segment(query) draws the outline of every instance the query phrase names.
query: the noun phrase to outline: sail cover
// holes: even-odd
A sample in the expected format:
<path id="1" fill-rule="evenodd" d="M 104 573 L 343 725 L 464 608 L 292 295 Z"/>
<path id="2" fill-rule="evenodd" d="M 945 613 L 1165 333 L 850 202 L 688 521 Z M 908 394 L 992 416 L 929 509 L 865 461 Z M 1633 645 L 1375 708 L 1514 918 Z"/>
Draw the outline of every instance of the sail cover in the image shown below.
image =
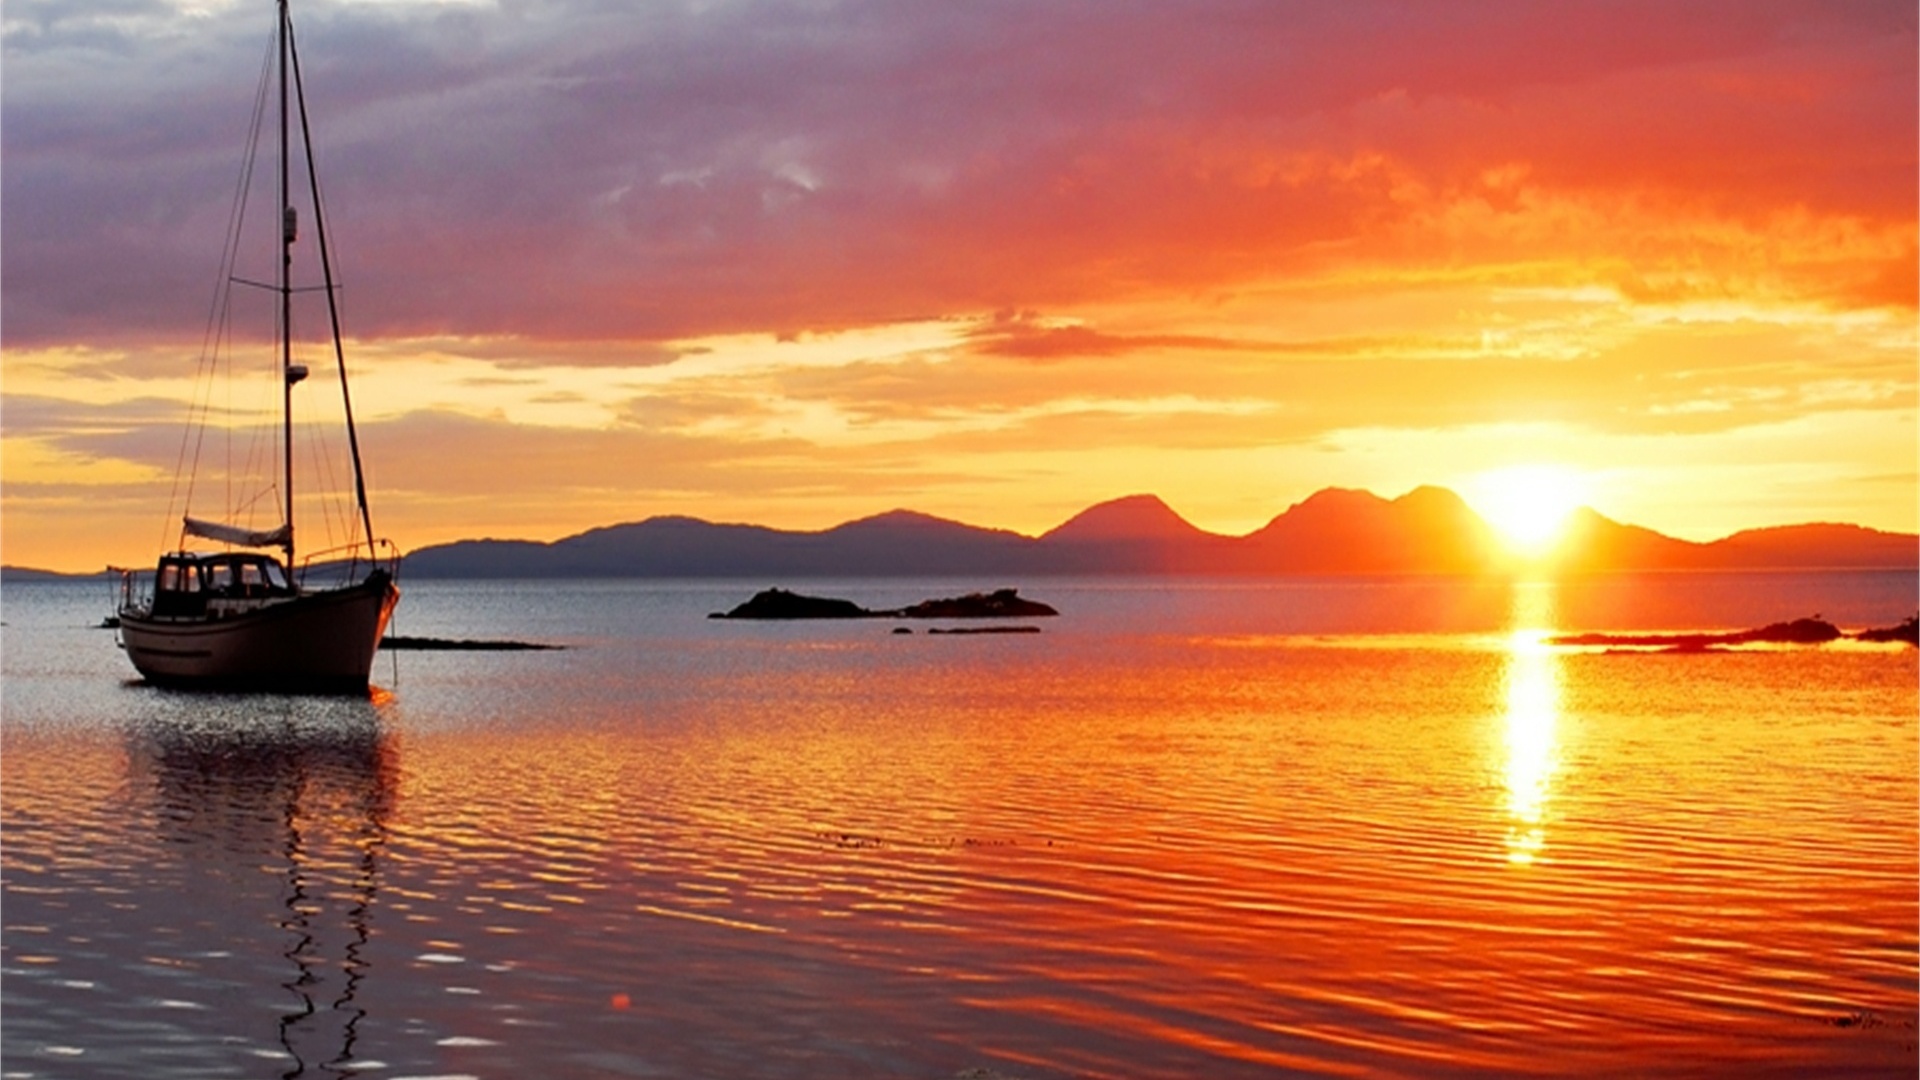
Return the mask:
<path id="1" fill-rule="evenodd" d="M 271 530 L 251 530 L 237 526 L 204 521 L 187 516 L 184 520 L 185 531 L 190 535 L 246 547 L 258 547 L 285 546 L 291 541 L 292 529 L 291 524 L 283 524 Z"/>

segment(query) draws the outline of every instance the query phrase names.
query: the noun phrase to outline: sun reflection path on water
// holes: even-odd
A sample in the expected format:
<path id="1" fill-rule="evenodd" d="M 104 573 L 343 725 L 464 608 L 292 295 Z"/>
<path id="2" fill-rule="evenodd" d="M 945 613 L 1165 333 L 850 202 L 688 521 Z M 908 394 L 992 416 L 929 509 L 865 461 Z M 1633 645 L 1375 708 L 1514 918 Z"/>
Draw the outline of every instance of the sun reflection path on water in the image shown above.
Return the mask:
<path id="1" fill-rule="evenodd" d="M 1558 768 L 1557 730 L 1561 700 L 1559 658 L 1545 639 L 1555 630 L 1555 588 L 1552 582 L 1527 582 L 1514 585 L 1512 615 L 1506 645 L 1504 740 L 1506 755 L 1504 774 L 1509 818 L 1505 844 L 1508 863 L 1530 866 L 1545 847 L 1545 819 L 1553 778 Z"/>

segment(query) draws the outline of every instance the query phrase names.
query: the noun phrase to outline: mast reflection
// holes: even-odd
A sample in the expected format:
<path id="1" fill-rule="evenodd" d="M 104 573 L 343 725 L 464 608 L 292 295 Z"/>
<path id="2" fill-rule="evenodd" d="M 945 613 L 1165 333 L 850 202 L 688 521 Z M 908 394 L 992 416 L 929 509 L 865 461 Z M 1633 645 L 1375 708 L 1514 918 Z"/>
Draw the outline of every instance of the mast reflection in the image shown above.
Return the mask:
<path id="1" fill-rule="evenodd" d="M 1544 639 L 1555 629 L 1555 585 L 1550 582 L 1527 582 L 1514 585 L 1512 614 L 1506 648 L 1504 737 L 1506 758 L 1504 773 L 1508 821 L 1505 844 L 1507 861 L 1517 865 L 1532 864 L 1546 845 L 1544 820 L 1553 778 L 1558 768 L 1557 727 L 1561 703 L 1560 660 Z"/>
<path id="2" fill-rule="evenodd" d="M 370 915 L 377 896 L 377 873 L 397 788 L 397 749 L 379 722 L 380 693 L 373 699 L 229 697 L 169 695 L 130 734 L 129 756 L 132 776 L 150 778 L 161 840 L 186 845 L 210 876 L 236 882 L 254 877 L 263 866 L 281 866 L 277 908 L 263 914 L 282 931 L 291 973 L 278 987 L 291 995 L 291 1005 L 278 1019 L 277 1041 L 293 1059 L 282 1077 L 355 1075 L 355 1046 L 365 1010 L 354 1002 L 365 974 Z"/>

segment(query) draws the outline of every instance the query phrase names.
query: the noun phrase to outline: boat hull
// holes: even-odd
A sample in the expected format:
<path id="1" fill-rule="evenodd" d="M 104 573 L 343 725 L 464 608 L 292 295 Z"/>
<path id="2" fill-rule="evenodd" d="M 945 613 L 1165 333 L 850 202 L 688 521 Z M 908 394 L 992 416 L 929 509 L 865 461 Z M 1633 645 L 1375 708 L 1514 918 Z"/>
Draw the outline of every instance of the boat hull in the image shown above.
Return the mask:
<path id="1" fill-rule="evenodd" d="M 308 593 L 266 607 L 218 618 L 166 619 L 135 612 L 123 612 L 119 630 L 121 643 L 133 665 L 149 683 L 173 687 L 337 693 L 365 692 L 373 661 L 400 592 L 386 573 L 378 571 L 360 583 L 338 589 Z"/>

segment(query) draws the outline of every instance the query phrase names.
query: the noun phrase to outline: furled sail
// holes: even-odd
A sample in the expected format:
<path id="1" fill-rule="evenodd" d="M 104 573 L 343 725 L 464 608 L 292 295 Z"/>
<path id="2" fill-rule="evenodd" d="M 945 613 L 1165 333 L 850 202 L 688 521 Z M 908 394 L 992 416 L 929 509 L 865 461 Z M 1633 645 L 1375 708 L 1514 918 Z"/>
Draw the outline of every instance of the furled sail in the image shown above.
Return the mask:
<path id="1" fill-rule="evenodd" d="M 271 530 L 251 530 L 237 526 L 204 521 L 187 516 L 184 520 L 185 531 L 190 535 L 246 547 L 259 547 L 286 546 L 292 538 L 292 528 L 290 524 L 283 524 Z"/>

